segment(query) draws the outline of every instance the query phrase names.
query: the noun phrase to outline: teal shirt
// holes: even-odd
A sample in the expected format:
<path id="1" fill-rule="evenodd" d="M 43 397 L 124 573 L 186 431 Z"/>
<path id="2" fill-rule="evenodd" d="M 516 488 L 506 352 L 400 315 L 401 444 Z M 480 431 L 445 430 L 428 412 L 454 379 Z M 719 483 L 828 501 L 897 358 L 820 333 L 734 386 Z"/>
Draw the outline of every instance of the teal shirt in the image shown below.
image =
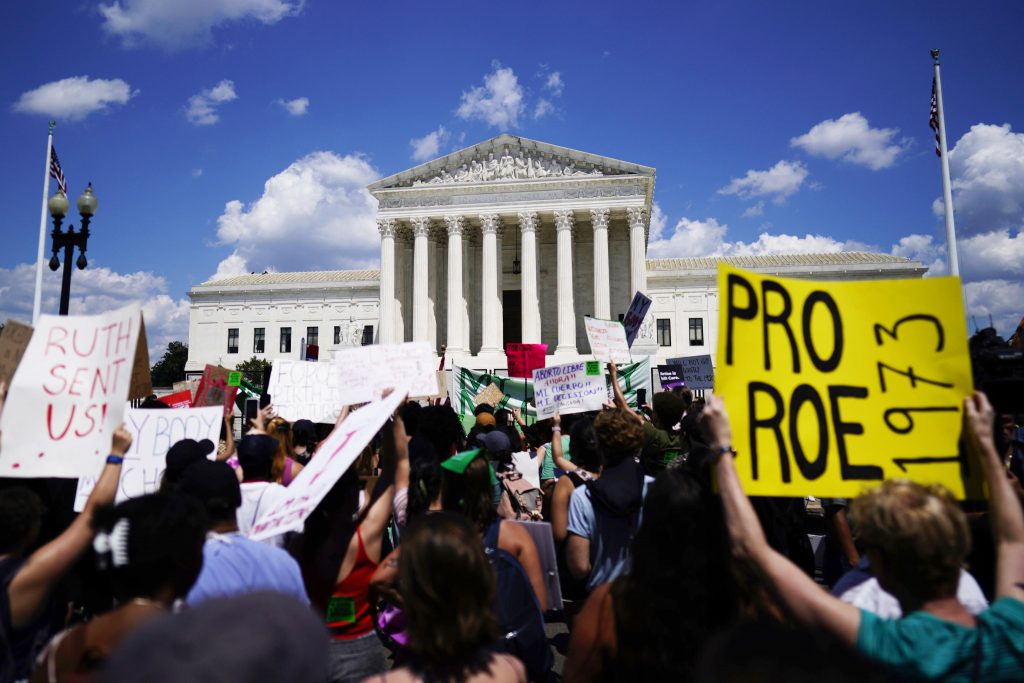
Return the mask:
<path id="1" fill-rule="evenodd" d="M 1024 681 L 1024 602 L 1005 597 L 993 603 L 990 608 L 978 615 L 976 628 L 971 628 L 949 622 L 919 610 L 898 620 L 884 620 L 862 609 L 856 647 L 864 655 L 887 666 L 899 680 L 958 682 Z"/>
<path id="2" fill-rule="evenodd" d="M 550 443 L 545 446 L 541 472 L 541 480 L 553 479 L 555 475 L 554 473 L 555 467 Z M 561 436 L 563 451 L 563 457 L 567 460 L 571 461 L 570 452 L 570 437 L 566 435 Z"/>

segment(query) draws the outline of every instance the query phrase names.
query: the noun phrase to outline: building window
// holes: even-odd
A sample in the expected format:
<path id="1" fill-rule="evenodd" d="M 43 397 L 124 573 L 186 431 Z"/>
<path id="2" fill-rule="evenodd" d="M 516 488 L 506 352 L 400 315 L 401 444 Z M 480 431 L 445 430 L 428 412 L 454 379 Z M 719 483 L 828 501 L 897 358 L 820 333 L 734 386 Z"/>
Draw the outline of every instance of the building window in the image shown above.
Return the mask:
<path id="1" fill-rule="evenodd" d="M 230 354 L 238 354 L 239 334 L 239 328 L 228 328 L 227 353 Z"/>
<path id="2" fill-rule="evenodd" d="M 254 337 L 253 352 L 256 354 L 263 354 L 265 351 L 265 328 L 254 328 Z"/>
<path id="3" fill-rule="evenodd" d="M 659 346 L 667 347 L 672 345 L 671 336 L 671 319 L 657 319 L 657 337 Z"/>
<path id="4" fill-rule="evenodd" d="M 319 346 L 318 337 L 318 327 L 307 327 L 306 342 L 307 346 Z"/>
<path id="5" fill-rule="evenodd" d="M 340 345 L 341 341 L 341 326 L 334 326 L 333 331 L 333 343 L 336 345 Z"/>
<path id="6" fill-rule="evenodd" d="M 374 329 L 373 325 L 365 325 L 363 329 L 361 344 L 362 346 L 371 345 L 373 344 Z"/>
<path id="7" fill-rule="evenodd" d="M 703 318 L 689 318 L 689 342 L 691 346 L 704 346 Z"/>
<path id="8" fill-rule="evenodd" d="M 281 353 L 291 353 L 291 327 L 282 327 L 280 331 L 280 347 L 279 349 Z"/>

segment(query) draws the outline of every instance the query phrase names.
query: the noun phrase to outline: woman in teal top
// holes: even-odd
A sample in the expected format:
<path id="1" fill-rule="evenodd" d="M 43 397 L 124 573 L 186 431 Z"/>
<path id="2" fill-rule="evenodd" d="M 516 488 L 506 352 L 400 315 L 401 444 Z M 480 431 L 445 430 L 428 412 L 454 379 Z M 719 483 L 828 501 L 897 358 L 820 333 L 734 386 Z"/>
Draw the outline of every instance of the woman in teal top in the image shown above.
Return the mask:
<path id="1" fill-rule="evenodd" d="M 899 599 L 905 617 L 897 620 L 883 620 L 839 600 L 826 593 L 792 563 L 770 547 L 748 498 L 744 493 L 731 456 L 731 430 L 721 398 L 712 397 L 701 418 L 708 431 L 734 556 L 758 567 L 795 620 L 810 628 L 826 630 L 868 657 L 883 664 L 900 680 L 983 681 L 1024 681 L 1024 512 L 1001 464 L 992 439 L 993 411 L 984 395 L 978 392 L 965 400 L 965 434 L 982 467 L 988 484 L 991 522 L 997 554 L 996 598 L 990 608 L 974 618 L 956 598 L 957 579 L 971 543 L 965 517 L 946 489 L 898 480 L 888 481 L 857 498 L 850 511 L 880 585 Z"/>

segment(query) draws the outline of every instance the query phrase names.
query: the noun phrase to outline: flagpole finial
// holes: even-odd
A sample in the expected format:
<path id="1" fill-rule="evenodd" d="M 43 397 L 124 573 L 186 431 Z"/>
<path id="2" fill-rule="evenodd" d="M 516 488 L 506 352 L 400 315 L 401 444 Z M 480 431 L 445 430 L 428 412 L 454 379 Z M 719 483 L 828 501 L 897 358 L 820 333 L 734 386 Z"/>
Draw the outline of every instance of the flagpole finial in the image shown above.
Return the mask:
<path id="1" fill-rule="evenodd" d="M 52 133 L 56 126 L 56 121 L 51 120 L 49 123 L 49 133 L 53 134 Z"/>
<path id="2" fill-rule="evenodd" d="M 940 63 L 939 57 L 940 53 L 940 49 L 931 49 L 930 52 L 936 66 Z"/>

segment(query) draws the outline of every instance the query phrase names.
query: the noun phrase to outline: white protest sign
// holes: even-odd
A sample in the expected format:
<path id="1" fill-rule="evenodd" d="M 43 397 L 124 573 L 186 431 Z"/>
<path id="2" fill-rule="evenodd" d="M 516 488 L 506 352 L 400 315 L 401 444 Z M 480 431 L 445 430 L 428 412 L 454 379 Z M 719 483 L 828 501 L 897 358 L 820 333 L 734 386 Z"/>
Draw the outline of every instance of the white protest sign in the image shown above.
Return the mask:
<path id="1" fill-rule="evenodd" d="M 682 367 L 682 378 L 688 388 L 693 389 L 714 389 L 714 374 L 711 355 L 701 355 L 667 359 L 668 364 Z"/>
<path id="2" fill-rule="evenodd" d="M 171 446 L 184 439 L 202 440 L 209 439 L 215 446 L 218 442 L 223 418 L 223 409 L 217 406 L 198 408 L 168 409 L 128 409 L 125 413 L 124 423 L 133 440 L 122 465 L 118 490 L 115 502 L 119 503 L 125 500 L 156 492 L 166 465 L 166 455 Z M 74 511 L 81 511 L 93 489 L 98 475 L 79 477 L 74 507 Z M 216 457 L 216 449 L 209 457 Z"/>
<path id="3" fill-rule="evenodd" d="M 591 352 L 596 360 L 605 362 L 628 363 L 632 361 L 624 327 L 621 322 L 584 317 L 586 331 L 590 345 Z"/>
<path id="4" fill-rule="evenodd" d="M 439 392 L 437 377 L 437 362 L 431 345 L 427 342 L 411 342 L 400 344 L 373 345 L 341 349 L 335 352 L 334 363 L 339 370 L 339 382 L 342 406 L 373 401 L 380 397 L 384 389 L 400 386 L 408 387 L 409 396 L 413 398 L 438 396 Z"/>
<path id="5" fill-rule="evenodd" d="M 653 301 L 638 290 L 634 296 L 622 322 L 624 328 L 627 340 L 627 344 L 631 347 L 650 307 Z"/>
<path id="6" fill-rule="evenodd" d="M 131 305 L 108 313 L 94 316 L 40 316 L 28 346 L 13 377 L 0 423 L 3 439 L 0 455 L 0 476 L 74 478 L 99 474 L 110 448 L 113 432 L 121 424 L 128 396 L 142 317 L 139 305 Z"/>
<path id="7" fill-rule="evenodd" d="M 533 371 L 534 396 L 538 420 L 554 416 L 556 411 L 563 415 L 597 410 L 601 409 L 607 398 L 607 392 L 603 365 L 598 361 L 580 361 L 552 367 L 538 368 Z"/>
<path id="8" fill-rule="evenodd" d="M 308 419 L 314 422 L 324 422 L 333 423 L 337 418 L 343 405 L 339 368 L 334 364 L 309 361 L 275 360 L 272 367 L 267 393 L 269 394 L 276 413 L 288 421 Z"/>
<path id="9" fill-rule="evenodd" d="M 387 397 L 371 403 L 350 414 L 346 419 L 319 447 L 313 457 L 287 488 L 287 494 L 276 504 L 261 514 L 253 526 L 249 536 L 252 540 L 262 540 L 299 527 L 349 468 L 364 448 L 405 398 L 408 389 L 400 387 Z"/>
<path id="10" fill-rule="evenodd" d="M 514 467 L 523 477 L 527 481 L 536 488 L 541 489 L 540 473 L 539 469 L 541 460 L 531 448 L 530 450 L 512 453 L 512 459 Z"/>

